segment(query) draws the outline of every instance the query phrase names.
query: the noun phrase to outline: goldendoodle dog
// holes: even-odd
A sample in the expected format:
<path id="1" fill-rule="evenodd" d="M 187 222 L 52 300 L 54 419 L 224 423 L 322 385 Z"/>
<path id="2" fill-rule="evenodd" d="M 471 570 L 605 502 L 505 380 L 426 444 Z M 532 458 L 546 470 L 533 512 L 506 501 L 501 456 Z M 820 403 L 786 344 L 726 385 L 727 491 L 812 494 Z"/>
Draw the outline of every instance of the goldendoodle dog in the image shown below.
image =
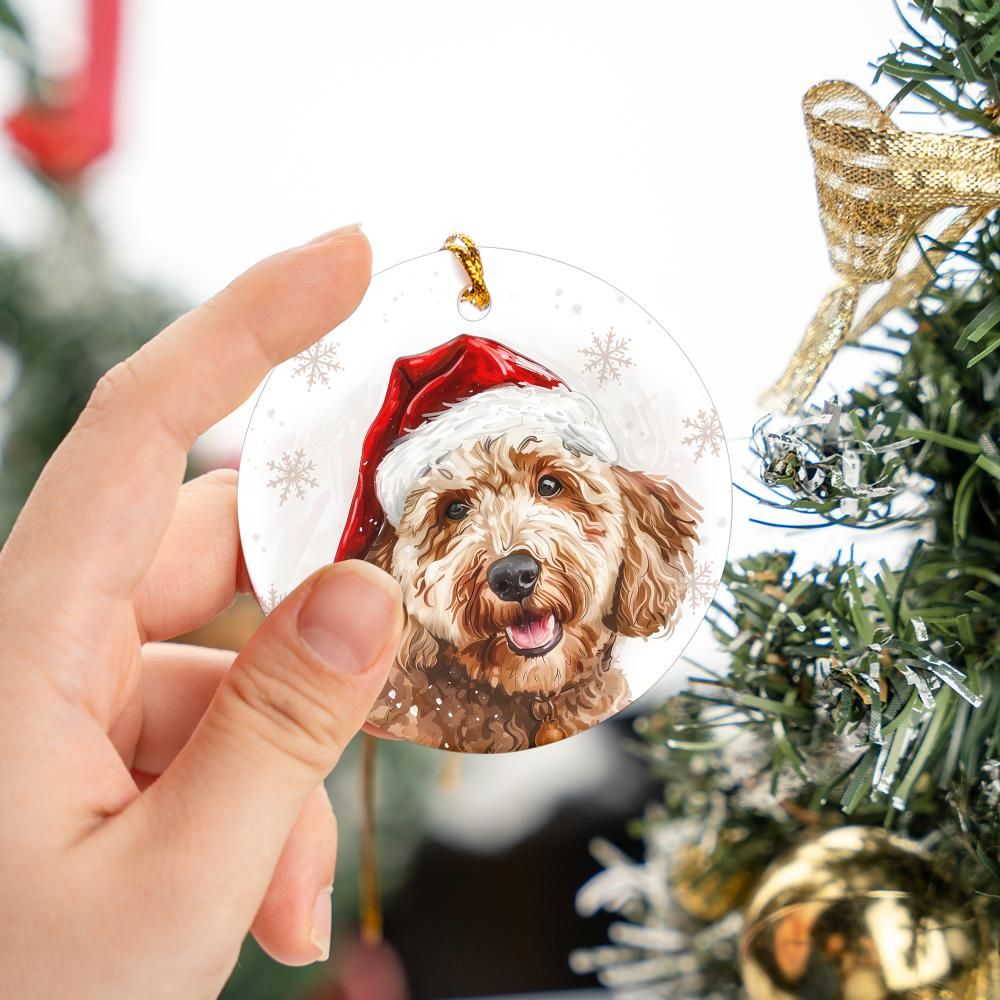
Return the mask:
<path id="1" fill-rule="evenodd" d="M 566 434 L 526 433 L 520 429 L 470 440 L 439 458 L 430 455 L 425 470 L 407 491 L 401 510 L 385 522 L 367 558 L 393 575 L 402 586 L 407 618 L 396 663 L 369 720 L 393 735 L 453 751 L 507 752 L 548 743 L 586 729 L 630 702 L 628 682 L 611 657 L 616 637 L 647 637 L 671 631 L 692 566 L 700 508 L 677 485 L 581 451 Z"/>

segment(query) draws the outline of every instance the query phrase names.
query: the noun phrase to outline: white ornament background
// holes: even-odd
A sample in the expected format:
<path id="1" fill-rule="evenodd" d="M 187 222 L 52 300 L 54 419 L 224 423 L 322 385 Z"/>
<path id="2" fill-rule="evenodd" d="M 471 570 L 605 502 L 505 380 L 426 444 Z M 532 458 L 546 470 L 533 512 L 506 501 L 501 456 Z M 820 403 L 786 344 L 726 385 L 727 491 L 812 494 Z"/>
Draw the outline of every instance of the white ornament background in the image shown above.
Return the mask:
<path id="1" fill-rule="evenodd" d="M 395 359 L 427 350 L 464 333 L 494 339 L 552 370 L 572 389 L 584 392 L 595 401 L 619 447 L 621 465 L 674 479 L 704 508 L 701 535 L 687 597 L 670 636 L 617 640 L 614 656 L 637 699 L 675 662 L 695 632 L 717 588 L 728 549 L 732 511 L 731 472 L 721 424 L 704 384 L 676 343 L 638 304 L 595 276 L 561 262 L 526 252 L 480 247 L 493 303 L 486 317 L 472 322 L 458 314 L 458 294 L 467 282 L 458 261 L 447 250 L 428 254 L 376 274 L 359 309 L 349 320 L 306 351 L 275 369 L 262 391 L 248 427 L 240 466 L 239 519 L 246 564 L 258 598 L 265 612 L 335 555 L 357 479 L 362 441 L 383 400 Z"/>

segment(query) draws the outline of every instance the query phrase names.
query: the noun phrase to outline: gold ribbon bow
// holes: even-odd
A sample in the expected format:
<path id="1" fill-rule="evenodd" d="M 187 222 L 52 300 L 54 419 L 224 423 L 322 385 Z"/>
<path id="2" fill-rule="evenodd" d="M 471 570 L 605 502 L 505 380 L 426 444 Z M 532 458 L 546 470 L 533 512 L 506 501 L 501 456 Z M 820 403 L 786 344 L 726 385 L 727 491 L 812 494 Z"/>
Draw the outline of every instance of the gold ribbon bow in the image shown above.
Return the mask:
<path id="1" fill-rule="evenodd" d="M 769 396 L 788 412 L 801 408 L 842 344 L 855 341 L 893 309 L 907 305 L 925 287 L 935 263 L 948 252 L 937 246 L 919 255 L 909 269 L 896 273 L 905 247 L 929 224 L 949 208 L 959 212 L 941 223 L 936 238 L 940 243 L 955 243 L 1000 203 L 1000 139 L 901 131 L 871 97 L 851 83 L 833 81 L 817 84 L 804 96 L 803 110 L 815 168 L 820 212 L 831 261 L 841 280 L 822 301 L 790 363 Z M 889 281 L 889 285 L 858 319 L 855 315 L 860 294 L 868 286 Z"/>

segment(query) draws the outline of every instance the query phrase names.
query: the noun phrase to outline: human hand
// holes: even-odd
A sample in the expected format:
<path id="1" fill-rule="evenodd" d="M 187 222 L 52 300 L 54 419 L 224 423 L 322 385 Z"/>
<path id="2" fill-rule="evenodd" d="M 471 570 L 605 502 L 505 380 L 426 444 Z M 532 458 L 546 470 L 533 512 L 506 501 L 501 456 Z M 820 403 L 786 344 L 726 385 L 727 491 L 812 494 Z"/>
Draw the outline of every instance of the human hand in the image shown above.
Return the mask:
<path id="1" fill-rule="evenodd" d="M 322 784 L 379 693 L 397 645 L 402 616 L 398 588 L 388 575 L 358 561 L 327 567 L 310 577 L 271 614 L 239 656 L 159 643 L 212 619 L 247 585 L 236 526 L 236 475 L 216 472 L 181 487 L 187 452 L 197 436 L 247 397 L 272 366 L 304 349 L 356 309 L 370 278 L 370 248 L 353 226 L 263 261 L 206 304 L 183 317 L 102 379 L 82 416 L 47 465 L 0 556 L 0 873 L 4 901 L 0 946 L 0 995 L 25 1000 L 66 996 L 107 1000 L 215 998 L 232 970 L 248 927 L 271 955 L 289 964 L 304 964 L 327 956 L 337 827 Z"/>

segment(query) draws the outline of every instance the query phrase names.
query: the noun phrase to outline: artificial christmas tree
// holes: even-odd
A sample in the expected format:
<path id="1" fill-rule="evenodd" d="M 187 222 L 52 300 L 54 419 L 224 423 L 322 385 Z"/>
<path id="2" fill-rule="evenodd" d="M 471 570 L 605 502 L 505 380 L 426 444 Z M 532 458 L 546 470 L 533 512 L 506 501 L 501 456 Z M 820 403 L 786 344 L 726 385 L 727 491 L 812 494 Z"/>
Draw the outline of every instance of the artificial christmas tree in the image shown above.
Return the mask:
<path id="1" fill-rule="evenodd" d="M 583 913 L 603 908 L 621 914 L 608 948 L 574 955 L 574 965 L 631 996 L 682 998 L 951 998 L 983 1000 L 1000 996 L 1000 856 L 1000 225 L 995 207 L 961 239 L 953 215 L 936 237 L 920 238 L 925 217 L 907 216 L 903 198 L 880 215 L 876 192 L 899 164 L 891 160 L 896 136 L 881 117 L 872 128 L 858 116 L 842 132 L 851 148 L 831 158 L 843 164 L 864 149 L 858 175 L 838 180 L 823 214 L 834 263 L 846 273 L 833 236 L 859 258 L 874 239 L 909 222 L 920 250 L 915 270 L 890 284 L 886 346 L 893 360 L 867 385 L 821 405 L 802 403 L 830 355 L 866 328 L 853 314 L 867 276 L 847 280 L 823 303 L 804 348 L 779 385 L 792 400 L 792 419 L 782 428 L 764 424 L 754 437 L 771 506 L 807 513 L 836 532 L 910 525 L 915 541 L 902 565 L 859 566 L 843 554 L 825 565 L 795 567 L 790 553 L 767 552 L 729 566 L 710 618 L 730 667 L 655 709 L 636 724 L 652 769 L 664 783 L 664 795 L 638 825 L 646 856 L 637 863 L 603 843 L 595 851 L 606 867 L 579 894 Z M 899 100 L 919 98 L 979 134 L 981 164 L 965 176 L 966 196 L 947 205 L 989 205 L 1000 170 L 995 137 L 1000 132 L 1000 11 L 977 0 L 911 4 L 905 42 L 878 62 L 878 73 L 901 81 Z M 856 873 L 872 840 L 890 833 L 894 850 L 919 861 L 920 874 L 904 886 L 868 859 L 864 899 L 851 878 L 843 880 L 850 920 L 823 923 L 830 903 L 815 895 L 841 865 Z M 927 193 L 943 182 L 914 139 L 907 170 L 893 175 L 915 203 L 934 206 Z M 861 826 L 854 848 L 842 842 L 821 877 L 803 878 L 802 850 L 842 828 Z M 806 918 L 768 926 L 770 956 L 761 962 L 761 912 L 804 903 Z M 905 970 L 885 968 L 879 937 L 890 934 L 895 952 L 918 954 Z M 807 110 L 821 184 L 832 133 L 817 138 Z M 888 895 L 911 893 L 909 910 L 879 911 Z M 934 920 L 966 936 L 931 940 Z M 950 894 L 933 899 L 929 886 L 946 884 Z M 852 216 L 847 203 L 854 196 L 866 207 Z M 939 961 L 925 959 L 940 944 Z"/>
<path id="2" fill-rule="evenodd" d="M 6 121 L 6 129 L 27 169 L 33 172 L 47 217 L 44 238 L 32 247 L 0 245 L 0 370 L 11 372 L 6 392 L 0 392 L 0 446 L 4 471 L 0 480 L 0 541 L 4 538 L 45 462 L 76 419 L 99 376 L 178 315 L 179 306 L 157 291 L 126 278 L 110 259 L 83 199 L 85 174 L 111 146 L 118 11 L 118 0 L 89 0 L 87 57 L 80 72 L 65 80 L 46 79 L 36 62 L 35 52 L 14 9 L 0 0 L 0 41 L 20 65 L 24 82 L 25 104 Z"/>

